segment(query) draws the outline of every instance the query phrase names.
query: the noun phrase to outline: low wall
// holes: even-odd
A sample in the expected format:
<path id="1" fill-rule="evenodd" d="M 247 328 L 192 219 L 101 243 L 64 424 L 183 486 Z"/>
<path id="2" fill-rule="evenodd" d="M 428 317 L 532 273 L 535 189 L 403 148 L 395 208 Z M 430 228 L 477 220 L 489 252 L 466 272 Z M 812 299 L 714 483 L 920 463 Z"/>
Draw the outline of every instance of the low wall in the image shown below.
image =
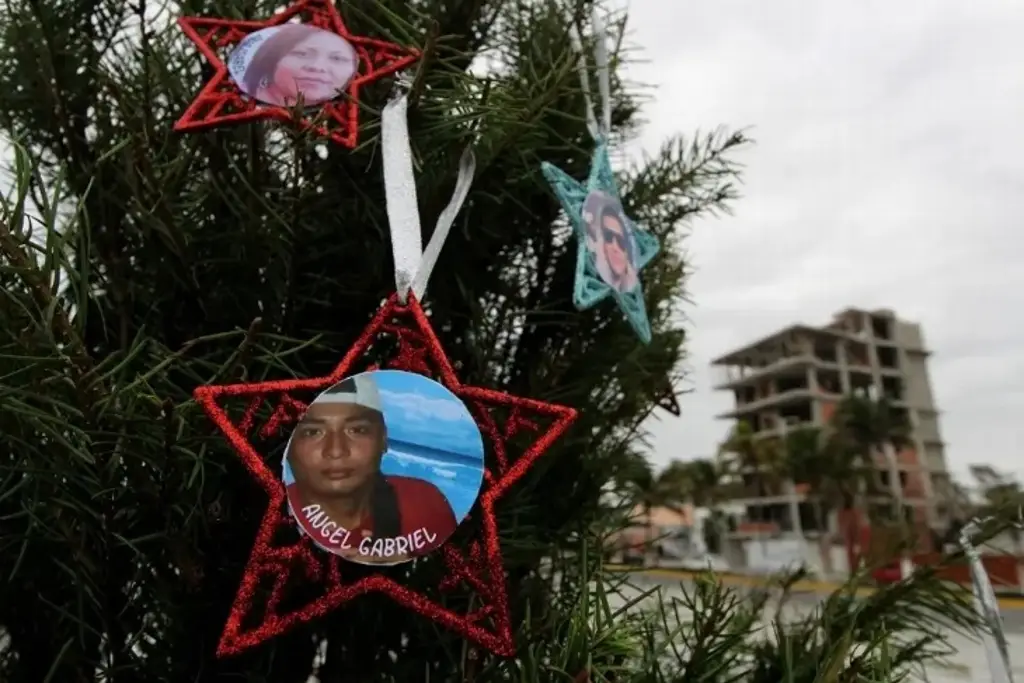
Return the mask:
<path id="1" fill-rule="evenodd" d="M 1005 555 L 982 555 L 982 563 L 995 590 L 1015 589 L 1020 590 L 1022 586 L 1018 569 L 1018 561 L 1016 557 Z M 971 581 L 970 570 L 965 562 L 945 567 L 938 572 L 938 576 L 945 580 L 969 585 Z M 940 562 L 942 556 L 937 553 L 928 553 L 913 556 L 913 563 L 918 566 L 930 566 Z"/>
<path id="2" fill-rule="evenodd" d="M 994 590 L 1002 594 L 1024 593 L 1017 558 L 1009 555 L 982 555 L 982 562 Z M 970 570 L 965 560 L 959 563 L 945 566 L 938 570 L 937 575 L 942 580 L 958 583 L 969 588 L 971 584 Z M 878 583 L 891 583 L 899 580 L 901 576 L 898 561 L 877 569 L 871 574 Z M 942 555 L 938 553 L 923 553 L 912 556 L 913 566 L 933 566 L 942 562 Z"/>

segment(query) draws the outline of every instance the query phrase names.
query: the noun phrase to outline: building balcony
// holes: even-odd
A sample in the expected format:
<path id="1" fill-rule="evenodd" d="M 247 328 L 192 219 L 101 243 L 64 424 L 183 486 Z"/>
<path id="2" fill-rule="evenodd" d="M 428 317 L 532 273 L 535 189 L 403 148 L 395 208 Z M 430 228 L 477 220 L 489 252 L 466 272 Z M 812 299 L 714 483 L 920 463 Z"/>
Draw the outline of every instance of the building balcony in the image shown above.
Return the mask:
<path id="1" fill-rule="evenodd" d="M 798 374 L 807 367 L 840 373 L 844 367 L 855 383 L 863 384 L 866 376 L 869 382 L 872 375 L 872 368 L 868 364 L 850 361 L 844 365 L 834 360 L 827 360 L 811 354 L 784 357 L 763 366 L 722 366 L 715 369 L 713 376 L 713 389 L 717 391 L 735 389 L 780 376 Z"/>
<path id="2" fill-rule="evenodd" d="M 716 419 L 734 419 L 751 415 L 767 408 L 783 406 L 783 405 L 810 401 L 817 399 L 830 400 L 838 400 L 842 398 L 841 394 L 832 393 L 821 389 L 814 389 L 810 387 L 800 387 L 771 394 L 736 406 L 730 411 L 717 415 Z"/>
<path id="3" fill-rule="evenodd" d="M 726 390 L 753 383 L 765 379 L 774 375 L 821 363 L 813 356 L 808 354 L 780 358 L 766 365 L 754 367 L 748 366 L 725 366 L 717 368 L 714 376 L 715 390 Z"/>
<path id="4" fill-rule="evenodd" d="M 728 504 L 747 507 L 754 506 L 787 505 L 793 502 L 800 504 L 813 501 L 815 498 L 806 484 L 798 484 L 792 494 L 779 491 L 758 491 L 757 487 L 750 486 L 734 492 L 734 497 L 728 497 Z"/>
<path id="5" fill-rule="evenodd" d="M 757 430 L 751 436 L 754 440 L 771 439 L 780 439 L 791 433 L 804 429 L 811 429 L 821 427 L 817 422 L 810 421 L 790 421 L 783 425 L 782 424 Z"/>

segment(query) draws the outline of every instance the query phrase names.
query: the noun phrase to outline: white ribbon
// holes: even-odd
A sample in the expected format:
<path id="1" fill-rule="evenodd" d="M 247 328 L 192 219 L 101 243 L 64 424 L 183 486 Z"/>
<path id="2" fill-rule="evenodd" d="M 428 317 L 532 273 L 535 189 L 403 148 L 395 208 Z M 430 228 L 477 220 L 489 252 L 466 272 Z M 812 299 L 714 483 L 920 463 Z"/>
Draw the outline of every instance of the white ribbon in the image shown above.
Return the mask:
<path id="1" fill-rule="evenodd" d="M 456 186 L 451 200 L 439 217 L 427 248 L 423 251 L 421 229 L 407 118 L 408 101 L 404 88 L 398 95 L 389 101 L 382 112 L 382 142 L 386 203 L 394 260 L 396 289 L 401 302 L 405 304 L 409 291 L 419 300 L 423 298 L 429 278 L 456 217 L 467 197 L 475 171 L 475 157 L 469 147 L 464 151 L 460 160 Z"/>
<path id="2" fill-rule="evenodd" d="M 606 139 L 611 130 L 611 106 L 609 56 L 606 40 L 608 32 L 595 6 L 592 10 L 592 23 L 595 40 L 594 54 L 600 100 L 601 112 L 600 120 L 595 111 L 591 94 L 588 72 L 581 39 L 573 23 L 570 21 L 569 37 L 573 48 L 578 54 L 576 69 L 579 75 L 586 111 L 587 126 L 592 137 L 596 139 Z"/>
<path id="3" fill-rule="evenodd" d="M 960 544 L 968 561 L 971 576 L 975 607 L 988 628 L 988 633 L 982 634 L 983 645 L 986 652 L 992 683 L 1013 683 L 1007 643 L 997 600 L 980 555 L 972 541 L 972 537 L 979 529 L 979 521 L 973 520 L 966 524 L 960 533 Z"/>

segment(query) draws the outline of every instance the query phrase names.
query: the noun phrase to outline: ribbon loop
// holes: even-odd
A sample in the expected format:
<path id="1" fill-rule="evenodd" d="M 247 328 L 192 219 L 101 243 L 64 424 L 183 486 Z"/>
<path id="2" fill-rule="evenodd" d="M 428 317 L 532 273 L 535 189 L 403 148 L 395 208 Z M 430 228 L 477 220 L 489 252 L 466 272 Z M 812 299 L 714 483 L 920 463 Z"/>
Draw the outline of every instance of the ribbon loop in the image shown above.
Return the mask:
<path id="1" fill-rule="evenodd" d="M 394 260 L 396 289 L 401 302 L 406 303 L 409 291 L 422 300 L 431 273 L 456 217 L 468 195 L 475 171 L 475 156 L 469 147 L 461 156 L 456 184 L 452 198 L 439 217 L 429 243 L 424 252 L 407 117 L 407 83 L 400 82 L 399 91 L 386 105 L 382 113 L 382 142 L 386 203 Z"/>
<path id="2" fill-rule="evenodd" d="M 594 57 L 600 103 L 600 118 L 596 113 L 591 93 L 589 76 L 582 40 L 575 26 L 570 20 L 569 36 L 572 47 L 578 56 L 576 67 L 580 80 L 584 102 L 588 130 L 595 140 L 605 140 L 611 131 L 611 104 L 609 55 L 607 45 L 608 31 L 596 7 L 592 11 L 591 20 L 594 36 Z"/>
<path id="3" fill-rule="evenodd" d="M 452 198 L 439 216 L 432 236 L 422 256 L 420 266 L 412 282 L 412 290 L 417 299 L 422 299 L 425 292 L 428 280 L 451 228 L 468 195 L 475 173 L 475 156 L 470 148 L 466 148 L 460 159 L 456 185 Z"/>

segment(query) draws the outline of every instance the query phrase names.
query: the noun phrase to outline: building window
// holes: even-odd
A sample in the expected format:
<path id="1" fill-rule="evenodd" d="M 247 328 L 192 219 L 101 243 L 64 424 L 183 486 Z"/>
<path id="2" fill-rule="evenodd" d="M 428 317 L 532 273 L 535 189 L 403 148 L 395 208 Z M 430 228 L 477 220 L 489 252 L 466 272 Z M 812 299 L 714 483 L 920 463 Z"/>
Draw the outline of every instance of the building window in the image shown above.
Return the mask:
<path id="1" fill-rule="evenodd" d="M 900 378 L 892 377 L 882 377 L 882 392 L 884 397 L 888 400 L 898 402 L 904 400 L 904 394 L 903 383 Z"/>
<path id="2" fill-rule="evenodd" d="M 802 423 L 807 423 L 813 421 L 813 407 L 811 401 L 800 401 L 802 402 L 793 403 L 779 408 L 778 412 L 782 421 L 789 425 L 798 425 Z"/>
<path id="3" fill-rule="evenodd" d="M 860 371 L 850 368 L 849 377 L 852 394 L 870 397 L 874 386 L 874 380 L 872 375 L 867 371 Z"/>
<path id="4" fill-rule="evenodd" d="M 834 394 L 842 394 L 842 385 L 839 373 L 834 371 L 818 371 L 816 376 L 819 390 L 825 393 Z"/>
<path id="5" fill-rule="evenodd" d="M 802 375 L 797 377 L 782 377 L 776 380 L 776 388 L 778 393 L 784 393 L 797 390 L 806 390 L 808 385 L 806 376 Z"/>
<path id="6" fill-rule="evenodd" d="M 910 423 L 910 419 L 908 410 L 904 408 L 892 408 L 891 412 L 893 419 L 901 423 L 909 425 Z"/>
<path id="7" fill-rule="evenodd" d="M 837 353 L 835 344 L 827 342 L 819 342 L 814 345 L 814 355 L 818 360 L 829 363 L 833 363 L 837 362 Z"/>
<path id="8" fill-rule="evenodd" d="M 877 353 L 879 364 L 882 368 L 889 369 L 898 369 L 899 367 L 898 353 L 895 347 L 881 346 L 877 348 Z"/>
<path id="9" fill-rule="evenodd" d="M 847 348 L 847 356 L 848 364 L 852 366 L 868 366 L 868 352 L 866 344 L 856 343 L 850 343 Z"/>
<path id="10" fill-rule="evenodd" d="M 885 318 L 873 316 L 871 320 L 871 325 L 873 336 L 879 340 L 891 340 L 891 321 Z"/>

